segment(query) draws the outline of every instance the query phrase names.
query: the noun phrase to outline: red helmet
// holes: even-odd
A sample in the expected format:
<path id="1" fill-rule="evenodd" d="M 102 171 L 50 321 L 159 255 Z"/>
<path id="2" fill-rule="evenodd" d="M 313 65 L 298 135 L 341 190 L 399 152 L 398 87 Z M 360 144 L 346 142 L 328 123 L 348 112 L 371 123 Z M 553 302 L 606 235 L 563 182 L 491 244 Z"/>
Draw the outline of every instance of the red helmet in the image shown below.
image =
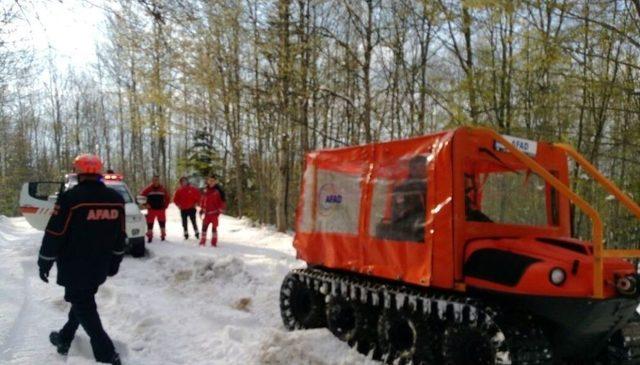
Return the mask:
<path id="1" fill-rule="evenodd" d="M 77 174 L 102 174 L 103 165 L 101 160 L 98 156 L 89 154 L 83 154 L 76 157 L 74 161 L 74 169 Z"/>

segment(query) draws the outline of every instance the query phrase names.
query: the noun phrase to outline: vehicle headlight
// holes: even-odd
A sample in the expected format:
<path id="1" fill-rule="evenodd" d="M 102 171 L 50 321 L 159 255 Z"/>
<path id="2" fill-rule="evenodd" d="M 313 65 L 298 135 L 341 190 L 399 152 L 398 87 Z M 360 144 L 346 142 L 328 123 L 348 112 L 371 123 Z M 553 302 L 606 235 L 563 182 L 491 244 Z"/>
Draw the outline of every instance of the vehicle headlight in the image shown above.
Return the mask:
<path id="1" fill-rule="evenodd" d="M 549 274 L 549 279 L 551 283 L 557 286 L 561 285 L 565 282 L 566 278 L 566 273 L 562 268 L 556 267 L 551 270 Z"/>

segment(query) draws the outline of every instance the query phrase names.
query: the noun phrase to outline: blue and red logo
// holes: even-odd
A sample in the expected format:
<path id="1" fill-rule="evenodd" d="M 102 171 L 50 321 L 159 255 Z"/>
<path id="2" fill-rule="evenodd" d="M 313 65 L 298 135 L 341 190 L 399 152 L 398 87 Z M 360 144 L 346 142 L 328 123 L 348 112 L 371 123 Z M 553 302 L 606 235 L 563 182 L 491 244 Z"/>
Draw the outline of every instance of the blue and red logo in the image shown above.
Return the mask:
<path id="1" fill-rule="evenodd" d="M 332 210 L 341 204 L 343 199 L 343 195 L 339 191 L 338 187 L 332 183 L 328 183 L 321 186 L 319 190 L 319 197 L 318 201 L 320 208 L 320 214 L 330 214 Z"/>

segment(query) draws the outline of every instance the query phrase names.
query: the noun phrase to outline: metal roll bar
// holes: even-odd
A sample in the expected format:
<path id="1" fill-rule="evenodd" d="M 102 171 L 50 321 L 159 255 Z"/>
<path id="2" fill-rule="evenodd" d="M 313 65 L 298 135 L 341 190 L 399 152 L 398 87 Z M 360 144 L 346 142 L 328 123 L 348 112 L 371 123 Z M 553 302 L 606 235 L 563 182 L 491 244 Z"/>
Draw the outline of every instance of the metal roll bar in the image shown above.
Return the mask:
<path id="1" fill-rule="evenodd" d="M 548 171 L 533 159 L 522 152 L 518 149 L 505 138 L 492 129 L 484 127 L 473 127 L 472 129 L 485 132 L 490 135 L 498 142 L 499 142 L 521 162 L 531 170 L 536 173 L 579 208 L 592 220 L 591 231 L 593 243 L 593 298 L 604 298 L 603 263 L 603 257 L 640 257 L 640 250 L 605 250 L 603 240 L 603 228 L 602 219 L 597 211 L 586 201 Z M 590 164 L 572 148 L 568 149 L 559 145 L 555 145 L 562 149 L 578 161 L 580 165 L 590 167 L 588 171 L 599 182 L 612 192 L 616 197 L 625 196 L 627 199 L 620 199 L 626 204 L 631 203 L 634 207 L 634 211 L 640 219 L 640 208 L 615 186 L 612 182 L 608 180 L 594 167 Z M 603 184 L 606 180 L 607 184 Z"/>

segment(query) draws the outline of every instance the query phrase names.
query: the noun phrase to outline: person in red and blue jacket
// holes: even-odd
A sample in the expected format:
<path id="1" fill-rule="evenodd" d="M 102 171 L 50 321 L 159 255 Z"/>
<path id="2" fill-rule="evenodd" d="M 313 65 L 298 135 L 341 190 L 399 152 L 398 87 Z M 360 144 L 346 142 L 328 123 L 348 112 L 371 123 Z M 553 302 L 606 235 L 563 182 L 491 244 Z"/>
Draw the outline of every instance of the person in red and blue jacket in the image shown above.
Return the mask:
<path id="1" fill-rule="evenodd" d="M 202 196 L 200 204 L 201 208 L 200 215 L 203 216 L 202 233 L 200 245 L 204 247 L 206 240 L 209 224 L 212 226 L 212 234 L 211 243 L 213 247 L 217 247 L 217 231 L 219 215 L 226 209 L 226 203 L 225 194 L 219 184 L 215 175 L 211 175 L 207 180 L 207 185 Z"/>
<path id="2" fill-rule="evenodd" d="M 140 195 L 145 196 L 147 200 L 146 204 L 147 210 L 146 220 L 148 229 L 147 234 L 148 242 L 151 242 L 153 238 L 153 226 L 156 219 L 157 219 L 161 230 L 161 240 L 164 241 L 166 236 L 166 231 L 165 227 L 166 223 L 166 210 L 171 200 L 171 196 L 167 190 L 160 183 L 160 179 L 158 175 L 154 175 L 152 179 L 152 183 L 143 190 Z"/>
<path id="3" fill-rule="evenodd" d="M 181 177 L 179 181 L 180 186 L 179 186 L 174 195 L 174 203 L 180 210 L 185 239 L 189 239 L 187 217 L 191 220 L 194 232 L 196 238 L 199 238 L 199 233 L 196 220 L 196 205 L 200 202 L 201 196 L 199 189 L 191 185 L 186 177 Z"/>

